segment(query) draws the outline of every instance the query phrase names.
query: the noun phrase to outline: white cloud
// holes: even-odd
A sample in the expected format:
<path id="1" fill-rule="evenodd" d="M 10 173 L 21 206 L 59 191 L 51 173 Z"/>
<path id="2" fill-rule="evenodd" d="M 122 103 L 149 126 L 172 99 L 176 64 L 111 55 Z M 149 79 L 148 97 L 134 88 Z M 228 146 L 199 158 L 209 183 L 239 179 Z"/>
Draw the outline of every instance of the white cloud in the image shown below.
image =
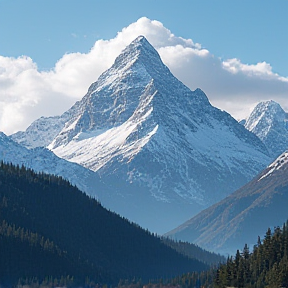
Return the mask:
<path id="1" fill-rule="evenodd" d="M 72 99 L 66 96 L 64 92 L 56 91 L 50 83 L 46 73 L 40 73 L 37 69 L 37 65 L 33 62 L 31 58 L 23 56 L 18 58 L 2 57 L 0 55 L 0 130 L 5 132 L 8 134 L 27 127 L 32 121 L 43 115 L 59 114 L 59 113 L 63 112 L 63 105 L 72 105 L 73 103 Z"/>
<path id="2" fill-rule="evenodd" d="M 206 93 L 212 104 L 227 111 L 237 118 L 243 117 L 249 113 L 249 109 L 261 100 L 273 99 L 281 104 L 284 109 L 288 110 L 287 96 L 288 92 L 288 79 L 273 73 L 272 67 L 265 62 L 252 65 L 244 64 L 238 59 L 230 59 L 223 61 L 190 39 L 184 39 L 173 34 L 158 21 L 151 20 L 144 17 L 124 28 L 112 40 L 98 40 L 88 53 L 72 53 L 66 54 L 59 60 L 51 71 L 45 72 L 39 72 L 36 65 L 31 58 L 23 56 L 18 58 L 0 57 L 0 130 L 8 134 L 24 129 L 34 120 L 42 116 L 58 115 L 66 110 L 77 100 L 84 96 L 90 84 L 96 81 L 100 74 L 111 66 L 119 53 L 133 40 L 140 35 L 144 35 L 148 40 L 158 51 L 164 63 L 170 68 L 171 72 L 185 84 L 192 89 L 200 88 Z"/>
<path id="3" fill-rule="evenodd" d="M 225 61 L 223 61 L 222 66 L 223 64 L 223 68 L 234 74 L 242 72 L 243 73 L 247 75 L 254 76 L 259 76 L 263 78 L 271 79 L 271 77 L 276 79 L 280 77 L 276 74 L 272 72 L 272 68 L 270 64 L 265 62 L 261 62 L 256 64 L 255 65 L 251 64 L 250 65 L 241 63 L 242 62 L 238 59 L 234 58 L 233 59 L 229 59 Z M 284 78 L 281 80 L 284 80 L 285 82 Z M 287 82 L 288 80 L 288 79 L 286 79 Z"/>

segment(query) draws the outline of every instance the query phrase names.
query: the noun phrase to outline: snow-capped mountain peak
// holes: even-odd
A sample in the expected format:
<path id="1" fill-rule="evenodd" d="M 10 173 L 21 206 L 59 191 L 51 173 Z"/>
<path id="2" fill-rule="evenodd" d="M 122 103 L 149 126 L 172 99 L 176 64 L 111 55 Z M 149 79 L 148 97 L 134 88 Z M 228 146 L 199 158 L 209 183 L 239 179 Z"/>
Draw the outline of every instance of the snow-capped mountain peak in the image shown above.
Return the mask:
<path id="1" fill-rule="evenodd" d="M 82 100 L 78 102 L 67 112 L 70 116 L 63 129 L 50 145 L 49 149 L 55 149 L 60 146 L 64 146 L 72 140 L 79 139 L 79 133 L 93 131 L 93 134 L 111 129 L 120 126 L 133 116 L 134 122 L 140 111 L 144 110 L 149 106 L 153 111 L 150 117 L 154 118 L 154 127 L 151 127 L 150 132 L 154 129 L 156 125 L 160 121 L 166 122 L 167 115 L 171 114 L 172 110 L 179 115 L 179 110 L 186 110 L 188 106 L 202 105 L 203 110 L 206 106 L 210 104 L 205 93 L 198 89 L 193 93 L 177 79 L 173 76 L 167 67 L 163 63 L 158 53 L 148 41 L 143 36 L 139 36 L 128 46 L 123 51 L 116 59 L 112 67 L 103 73 L 96 82 L 91 85 L 88 92 Z M 159 92 L 168 89 L 174 93 L 166 93 L 165 97 Z"/>
<path id="2" fill-rule="evenodd" d="M 245 128 L 257 135 L 265 144 L 273 156 L 276 157 L 278 156 L 288 148 L 288 115 L 277 102 L 271 100 L 258 103 L 247 120 L 245 124 Z"/>
<path id="3" fill-rule="evenodd" d="M 285 112 L 278 103 L 272 100 L 268 100 L 270 101 L 266 101 L 258 103 L 247 120 L 245 124 L 245 127 L 249 130 L 253 132 L 259 130 L 258 125 L 259 124 L 261 124 L 261 121 L 265 121 L 268 124 L 266 128 L 262 133 L 262 137 L 266 136 L 269 131 L 270 130 L 274 120 L 281 120 L 286 113 Z"/>
<path id="4" fill-rule="evenodd" d="M 151 64 L 155 64 L 148 67 L 154 69 L 158 66 L 160 61 L 162 63 L 161 59 L 159 55 L 152 45 L 150 44 L 144 36 L 138 36 L 137 38 L 128 45 L 116 59 L 113 66 L 117 67 L 119 70 L 120 66 L 122 68 L 126 66 L 127 64 L 127 59 L 129 59 L 128 64 L 131 63 L 135 62 L 137 60 L 141 61 L 144 65 L 149 63 L 147 63 L 147 61 Z M 149 60 L 153 60 L 152 62 Z"/>

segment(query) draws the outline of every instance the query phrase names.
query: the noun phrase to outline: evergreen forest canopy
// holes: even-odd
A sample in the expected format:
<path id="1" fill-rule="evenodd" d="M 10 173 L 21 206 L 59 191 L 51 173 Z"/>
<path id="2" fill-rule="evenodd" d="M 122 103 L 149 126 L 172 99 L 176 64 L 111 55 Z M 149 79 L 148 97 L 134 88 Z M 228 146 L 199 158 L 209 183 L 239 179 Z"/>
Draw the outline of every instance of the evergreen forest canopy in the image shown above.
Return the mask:
<path id="1" fill-rule="evenodd" d="M 190 250 L 190 258 L 178 253 L 168 245 L 164 244 L 163 240 L 114 213 L 103 208 L 100 203 L 80 191 L 63 178 L 41 173 L 35 173 L 33 170 L 0 162 L 0 242 L 1 251 L 0 264 L 0 284 L 9 286 L 14 285 L 18 280 L 37 279 L 40 283 L 58 285 L 99 283 L 116 284 L 120 279 L 140 279 L 145 280 L 162 278 L 167 279 L 185 272 L 207 270 L 209 266 L 194 258 Z M 215 254 L 207 253 L 205 263 L 221 260 L 223 259 Z M 195 246 L 195 254 L 201 255 L 200 248 Z M 209 255 L 213 256 L 209 261 Z"/>
<path id="2" fill-rule="evenodd" d="M 242 253 L 240 253 L 238 249 L 235 257 L 230 257 L 227 259 L 227 263 L 220 266 L 215 276 L 215 288 L 228 287 L 249 287 L 254 288 L 275 287 L 288 287 L 288 221 L 282 226 L 282 230 L 279 226 L 274 229 L 274 234 L 269 227 L 262 243 L 258 236 L 258 243 L 253 248 L 252 254 L 250 253 L 247 245 L 245 245 Z"/>

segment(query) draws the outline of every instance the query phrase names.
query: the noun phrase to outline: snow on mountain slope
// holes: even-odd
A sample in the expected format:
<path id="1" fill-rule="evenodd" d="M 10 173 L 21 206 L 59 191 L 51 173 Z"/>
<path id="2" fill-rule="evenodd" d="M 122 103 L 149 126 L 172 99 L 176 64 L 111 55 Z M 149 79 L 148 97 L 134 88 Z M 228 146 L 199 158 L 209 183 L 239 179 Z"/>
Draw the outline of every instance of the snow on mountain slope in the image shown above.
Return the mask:
<path id="1" fill-rule="evenodd" d="M 89 170 L 77 164 L 69 162 L 58 157 L 46 148 L 38 147 L 34 149 L 28 149 L 17 143 L 0 131 L 0 160 L 1 160 L 7 163 L 12 163 L 16 165 L 24 165 L 24 166 L 32 169 L 37 172 L 43 172 L 60 176 L 68 180 L 80 189 L 93 197 L 98 198 L 98 194 L 102 193 L 103 188 L 99 182 L 100 181 L 96 174 Z M 96 189 L 100 187 L 101 189 Z"/>
<path id="2" fill-rule="evenodd" d="M 62 116 L 46 117 L 42 117 L 33 122 L 25 131 L 20 131 L 16 133 L 9 136 L 18 143 L 30 149 L 38 147 L 44 147 L 48 146 L 63 128 L 65 123 L 68 119 L 68 115 L 64 113 Z"/>
<path id="3" fill-rule="evenodd" d="M 268 176 L 276 170 L 282 169 L 283 166 L 288 166 L 288 150 L 284 152 L 283 152 L 278 158 L 267 167 L 266 172 L 265 174 L 260 177 L 258 181 L 259 181 Z M 288 175 L 287 176 L 288 178 Z"/>
<path id="4" fill-rule="evenodd" d="M 117 57 L 112 67 L 102 74 L 96 82 L 91 85 L 86 95 L 59 118 L 68 119 L 62 129 L 48 147 L 61 158 L 77 163 L 98 173 L 105 184 L 111 188 L 111 195 L 105 194 L 101 200 L 106 206 L 141 225 L 159 233 L 174 227 L 209 205 L 221 199 L 248 181 L 271 161 L 265 146 L 254 134 L 248 131 L 227 113 L 212 106 L 204 92 L 199 89 L 192 91 L 172 75 L 168 68 L 164 65 L 157 52 L 143 36 L 139 36 Z M 62 125 L 62 119 L 58 127 Z"/>
<path id="5" fill-rule="evenodd" d="M 260 138 L 269 150 L 271 155 L 275 157 L 279 156 L 282 152 L 288 149 L 288 113 L 285 112 L 279 104 L 271 100 L 263 102 L 258 103 L 247 120 L 245 124 L 245 128 L 254 133 Z"/>

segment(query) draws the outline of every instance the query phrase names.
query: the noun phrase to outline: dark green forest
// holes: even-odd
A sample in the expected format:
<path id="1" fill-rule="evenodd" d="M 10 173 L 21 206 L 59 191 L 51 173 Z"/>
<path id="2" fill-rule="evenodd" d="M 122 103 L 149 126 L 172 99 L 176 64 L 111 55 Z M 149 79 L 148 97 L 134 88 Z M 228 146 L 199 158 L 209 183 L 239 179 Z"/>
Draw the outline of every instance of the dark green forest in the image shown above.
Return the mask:
<path id="1" fill-rule="evenodd" d="M 64 283 L 105 283 L 113 285 L 117 285 L 120 279 L 141 279 L 145 281 L 162 278 L 167 279 L 186 272 L 207 270 L 209 266 L 192 257 L 188 257 L 178 253 L 156 236 L 114 213 L 107 210 L 98 202 L 80 191 L 63 178 L 41 173 L 36 173 L 29 169 L 1 162 L 0 167 L 0 283 L 7 286 L 14 285 L 20 280 L 26 282 L 30 279 L 36 279 L 40 283 L 53 282 L 56 286 Z M 196 252 L 201 248 L 195 246 Z"/>
<path id="2" fill-rule="evenodd" d="M 288 287 L 288 259 L 287 255 L 288 249 L 288 220 L 282 228 L 278 227 L 274 228 L 274 234 L 269 227 L 262 242 L 258 237 L 258 243 L 253 248 L 252 254 L 250 252 L 248 247 L 246 244 L 241 254 L 238 249 L 235 257 L 229 257 L 226 264 L 221 265 L 217 271 L 215 278 L 215 287 L 225 287 L 229 286 L 238 287 L 249 287 L 253 288 L 272 287 Z"/>

